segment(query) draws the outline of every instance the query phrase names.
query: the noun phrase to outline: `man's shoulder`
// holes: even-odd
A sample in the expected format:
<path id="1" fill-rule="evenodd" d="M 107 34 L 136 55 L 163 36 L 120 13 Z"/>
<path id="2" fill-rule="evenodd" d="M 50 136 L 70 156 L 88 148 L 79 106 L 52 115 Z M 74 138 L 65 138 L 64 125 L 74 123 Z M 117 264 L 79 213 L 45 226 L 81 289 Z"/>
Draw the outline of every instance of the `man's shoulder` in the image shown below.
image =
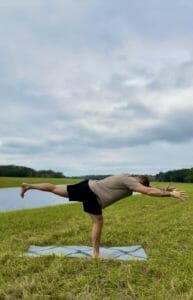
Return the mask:
<path id="1" fill-rule="evenodd" d="M 126 178 L 130 176 L 126 173 L 121 173 L 119 174 L 111 175 L 103 179 L 109 180 L 113 180 L 122 178 Z"/>
<path id="2" fill-rule="evenodd" d="M 117 182 L 115 181 L 120 182 L 127 184 L 131 182 L 134 183 L 132 182 L 137 182 L 136 178 L 132 176 L 127 173 L 120 173 L 122 174 L 113 175 L 109 177 L 106 178 L 108 181 Z"/>
<path id="3" fill-rule="evenodd" d="M 132 190 L 134 190 L 137 186 L 139 183 L 139 182 L 136 176 L 132 176 L 126 173 L 122 174 L 122 179 L 125 185 Z"/>
<path id="4" fill-rule="evenodd" d="M 125 183 L 132 182 L 136 182 L 136 178 L 132 176 L 127 173 L 119 173 L 121 174 L 117 174 L 106 177 L 103 179 L 99 181 L 102 182 L 117 182 L 115 181 L 120 182 L 120 181 L 123 182 L 127 182 Z"/>
<path id="5" fill-rule="evenodd" d="M 131 179 L 135 178 L 127 173 L 121 173 L 113 176 L 118 177 L 126 179 Z"/>

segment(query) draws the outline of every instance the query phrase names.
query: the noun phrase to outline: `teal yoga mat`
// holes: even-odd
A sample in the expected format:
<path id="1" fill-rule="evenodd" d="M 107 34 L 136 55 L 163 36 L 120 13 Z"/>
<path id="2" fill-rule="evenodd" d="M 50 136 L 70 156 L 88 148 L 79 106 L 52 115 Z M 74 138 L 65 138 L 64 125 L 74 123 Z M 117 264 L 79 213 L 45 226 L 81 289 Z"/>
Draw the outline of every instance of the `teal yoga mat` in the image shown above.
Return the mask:
<path id="1" fill-rule="evenodd" d="M 53 255 L 57 255 L 71 257 L 91 257 L 92 255 L 92 247 L 86 246 L 30 246 L 27 252 L 28 257 L 29 256 L 34 256 Z M 146 260 L 147 256 L 143 248 L 139 245 L 135 246 L 121 247 L 112 247 L 108 248 L 102 247 L 100 249 L 100 254 L 111 259 L 122 260 Z"/>

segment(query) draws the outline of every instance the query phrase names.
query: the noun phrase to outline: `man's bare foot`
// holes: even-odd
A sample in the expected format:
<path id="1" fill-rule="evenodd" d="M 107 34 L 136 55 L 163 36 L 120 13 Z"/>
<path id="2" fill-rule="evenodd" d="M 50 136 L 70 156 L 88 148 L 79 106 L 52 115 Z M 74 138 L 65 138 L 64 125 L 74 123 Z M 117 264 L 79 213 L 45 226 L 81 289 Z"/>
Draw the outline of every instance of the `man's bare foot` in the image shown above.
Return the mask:
<path id="1" fill-rule="evenodd" d="M 27 183 L 23 183 L 22 182 L 20 195 L 23 199 L 24 197 L 25 192 L 29 189 L 29 188 Z"/>

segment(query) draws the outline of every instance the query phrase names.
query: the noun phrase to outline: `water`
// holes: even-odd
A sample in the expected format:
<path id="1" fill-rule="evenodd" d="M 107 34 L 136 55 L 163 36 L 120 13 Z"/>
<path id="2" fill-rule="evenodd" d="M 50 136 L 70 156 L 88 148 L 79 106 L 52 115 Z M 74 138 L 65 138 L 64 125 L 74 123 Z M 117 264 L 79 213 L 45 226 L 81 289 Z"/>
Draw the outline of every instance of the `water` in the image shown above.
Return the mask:
<path id="1" fill-rule="evenodd" d="M 28 191 L 25 195 L 25 197 L 23 200 L 20 196 L 20 188 L 1 188 L 0 191 L 0 212 L 15 210 L 34 208 L 39 207 L 55 205 L 60 204 L 69 203 L 69 202 L 68 198 L 59 197 L 59 196 L 46 192 L 44 192 L 33 190 Z"/>

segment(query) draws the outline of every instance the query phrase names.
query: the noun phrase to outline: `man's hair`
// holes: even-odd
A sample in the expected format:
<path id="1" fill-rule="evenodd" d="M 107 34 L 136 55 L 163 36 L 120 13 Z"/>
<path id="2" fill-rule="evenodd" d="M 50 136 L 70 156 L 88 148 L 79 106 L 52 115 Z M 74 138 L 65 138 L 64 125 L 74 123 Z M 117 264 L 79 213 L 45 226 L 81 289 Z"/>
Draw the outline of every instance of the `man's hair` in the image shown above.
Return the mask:
<path id="1" fill-rule="evenodd" d="M 149 179 L 148 176 L 144 175 L 139 175 L 138 178 L 140 179 L 140 183 L 145 186 L 149 187 L 150 185 Z"/>

